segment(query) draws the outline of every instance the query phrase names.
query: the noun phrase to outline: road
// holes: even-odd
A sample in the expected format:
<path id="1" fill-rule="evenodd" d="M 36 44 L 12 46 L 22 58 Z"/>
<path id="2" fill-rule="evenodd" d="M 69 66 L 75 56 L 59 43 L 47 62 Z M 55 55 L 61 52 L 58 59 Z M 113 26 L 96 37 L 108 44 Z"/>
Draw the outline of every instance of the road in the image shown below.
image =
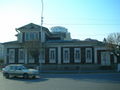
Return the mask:
<path id="1" fill-rule="evenodd" d="M 92 74 L 94 73 L 84 74 L 42 74 L 40 78 L 36 79 L 25 79 L 19 78 L 5 79 L 0 72 L 0 90 L 120 90 L 120 73 L 100 73 Z"/>

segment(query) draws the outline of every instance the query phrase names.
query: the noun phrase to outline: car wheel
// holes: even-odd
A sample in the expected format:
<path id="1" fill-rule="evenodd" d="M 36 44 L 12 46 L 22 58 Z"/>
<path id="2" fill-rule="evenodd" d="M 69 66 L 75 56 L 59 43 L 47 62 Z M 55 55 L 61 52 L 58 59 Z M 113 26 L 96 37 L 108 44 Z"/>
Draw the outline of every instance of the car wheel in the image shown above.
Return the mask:
<path id="1" fill-rule="evenodd" d="M 6 73 L 5 76 L 5 78 L 9 78 L 10 77 L 8 73 Z"/>
<path id="2" fill-rule="evenodd" d="M 29 76 L 26 72 L 24 75 L 23 73 L 23 78 L 28 79 Z"/>

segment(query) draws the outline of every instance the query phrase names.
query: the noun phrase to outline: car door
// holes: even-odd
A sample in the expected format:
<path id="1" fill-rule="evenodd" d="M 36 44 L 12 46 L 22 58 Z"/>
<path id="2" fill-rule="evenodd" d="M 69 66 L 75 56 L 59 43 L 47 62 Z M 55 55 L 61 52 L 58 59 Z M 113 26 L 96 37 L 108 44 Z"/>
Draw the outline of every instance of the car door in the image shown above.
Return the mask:
<path id="1" fill-rule="evenodd" d="M 15 73 L 15 66 L 10 66 L 8 72 L 9 74 L 14 75 Z"/>
<path id="2" fill-rule="evenodd" d="M 16 69 L 16 74 L 18 75 L 22 75 L 23 73 L 23 68 L 21 66 L 17 66 Z"/>

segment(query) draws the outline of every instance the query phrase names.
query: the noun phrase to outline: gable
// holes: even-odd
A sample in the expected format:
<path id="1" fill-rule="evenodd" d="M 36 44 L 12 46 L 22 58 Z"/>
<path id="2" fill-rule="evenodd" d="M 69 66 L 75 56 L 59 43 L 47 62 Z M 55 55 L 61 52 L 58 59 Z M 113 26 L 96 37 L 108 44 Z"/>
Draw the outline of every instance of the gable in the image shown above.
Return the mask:
<path id="1" fill-rule="evenodd" d="M 41 30 L 41 26 L 38 25 L 33 23 L 32 23 L 25 25 L 16 29 L 17 30 L 21 31 L 32 30 L 36 30 L 40 31 Z M 42 27 L 43 30 L 48 30 L 49 31 L 46 27 Z"/>

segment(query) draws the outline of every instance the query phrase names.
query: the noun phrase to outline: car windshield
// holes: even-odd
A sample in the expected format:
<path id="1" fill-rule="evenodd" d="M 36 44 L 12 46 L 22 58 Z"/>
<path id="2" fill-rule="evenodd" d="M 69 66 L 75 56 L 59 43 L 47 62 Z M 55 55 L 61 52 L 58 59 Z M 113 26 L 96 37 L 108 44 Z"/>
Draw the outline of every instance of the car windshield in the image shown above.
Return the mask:
<path id="1" fill-rule="evenodd" d="M 19 70 L 26 69 L 26 67 L 22 66 L 10 66 L 10 69 L 13 70 Z"/>
<path id="2" fill-rule="evenodd" d="M 24 69 L 28 69 L 26 67 L 22 66 L 18 66 L 17 69 L 21 70 Z"/>
<path id="3" fill-rule="evenodd" d="M 28 69 L 24 66 L 22 66 L 22 69 Z"/>

